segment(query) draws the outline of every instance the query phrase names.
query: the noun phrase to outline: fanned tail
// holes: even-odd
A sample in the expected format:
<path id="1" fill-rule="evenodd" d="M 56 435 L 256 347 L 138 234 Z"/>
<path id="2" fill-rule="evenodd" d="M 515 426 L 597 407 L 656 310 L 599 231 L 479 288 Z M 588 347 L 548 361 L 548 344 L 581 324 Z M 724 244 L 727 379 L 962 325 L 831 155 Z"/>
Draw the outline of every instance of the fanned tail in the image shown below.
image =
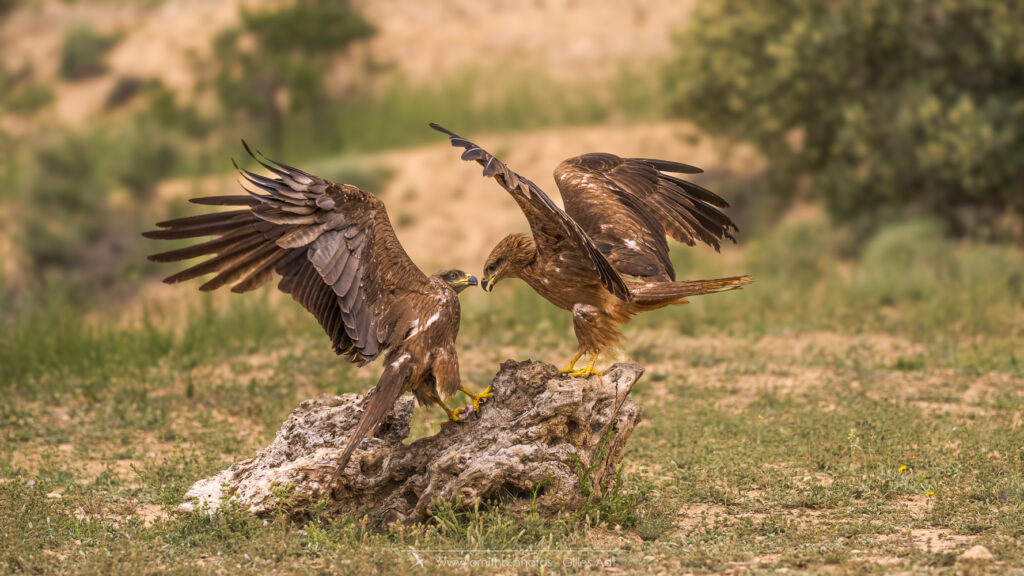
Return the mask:
<path id="1" fill-rule="evenodd" d="M 632 294 L 632 302 L 642 309 L 652 309 L 667 305 L 682 303 L 686 297 L 739 289 L 753 282 L 749 275 L 706 280 L 667 282 L 654 282 L 632 285 L 630 289 Z"/>
<path id="2" fill-rule="evenodd" d="M 377 384 L 371 392 L 372 396 L 356 427 L 353 431 L 342 454 L 337 468 L 332 477 L 329 485 L 333 486 L 344 471 L 355 449 L 366 435 L 377 426 L 402 394 L 404 382 L 408 379 L 412 371 L 412 364 L 399 360 L 388 365 Z"/>

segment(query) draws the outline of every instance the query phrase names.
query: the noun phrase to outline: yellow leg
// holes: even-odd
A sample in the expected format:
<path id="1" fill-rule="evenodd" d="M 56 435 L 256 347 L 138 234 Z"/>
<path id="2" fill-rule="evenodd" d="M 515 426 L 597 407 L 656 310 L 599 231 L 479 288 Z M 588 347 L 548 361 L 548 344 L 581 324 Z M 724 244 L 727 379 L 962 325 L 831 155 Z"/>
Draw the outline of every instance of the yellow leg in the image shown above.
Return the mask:
<path id="1" fill-rule="evenodd" d="M 575 369 L 575 365 L 582 355 L 582 351 L 577 351 L 577 352 L 567 365 L 567 366 L 559 371 L 560 374 L 572 373 Z"/>
<path id="2" fill-rule="evenodd" d="M 591 358 L 588 364 L 584 368 L 567 373 L 573 377 L 577 377 L 586 378 L 592 375 L 600 375 L 603 373 L 595 369 L 594 367 L 599 356 L 599 353 L 595 353 Z"/>
<path id="3" fill-rule="evenodd" d="M 444 402 L 438 399 L 438 404 L 444 409 L 448 416 L 448 420 L 442 422 L 442 425 L 451 422 L 456 422 L 460 421 L 458 414 L 453 410 L 448 407 Z"/>
<path id="4" fill-rule="evenodd" d="M 460 386 L 459 390 L 464 393 L 472 399 L 473 408 L 474 412 L 479 412 L 479 407 L 481 400 L 493 397 L 490 384 L 484 391 L 478 394 L 475 394 L 471 392 L 464 387 Z"/>

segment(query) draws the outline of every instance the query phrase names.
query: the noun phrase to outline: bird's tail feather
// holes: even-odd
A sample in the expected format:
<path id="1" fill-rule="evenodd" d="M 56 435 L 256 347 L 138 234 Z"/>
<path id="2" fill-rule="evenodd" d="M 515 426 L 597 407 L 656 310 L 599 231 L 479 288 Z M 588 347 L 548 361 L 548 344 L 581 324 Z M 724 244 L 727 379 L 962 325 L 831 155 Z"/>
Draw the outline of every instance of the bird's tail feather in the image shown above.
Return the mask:
<path id="1" fill-rule="evenodd" d="M 332 486 L 342 474 L 356 448 L 364 437 L 380 423 L 393 406 L 402 393 L 404 384 L 411 372 L 411 365 L 408 361 L 404 363 L 388 364 L 379 381 L 371 393 L 371 398 L 356 427 L 351 434 L 339 461 L 338 466 L 329 484 Z"/>
<path id="2" fill-rule="evenodd" d="M 632 302 L 644 308 L 650 307 L 655 308 L 662 306 L 678 303 L 686 297 L 739 289 L 753 282 L 749 275 L 706 280 L 668 282 L 652 282 L 630 286 Z"/>

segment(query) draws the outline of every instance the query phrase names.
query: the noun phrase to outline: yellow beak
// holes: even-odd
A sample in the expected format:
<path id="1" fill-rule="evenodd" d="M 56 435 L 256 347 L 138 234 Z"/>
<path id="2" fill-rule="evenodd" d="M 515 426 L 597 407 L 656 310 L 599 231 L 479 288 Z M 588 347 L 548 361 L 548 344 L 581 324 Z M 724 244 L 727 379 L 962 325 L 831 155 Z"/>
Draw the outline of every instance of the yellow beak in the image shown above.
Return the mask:
<path id="1" fill-rule="evenodd" d="M 465 277 L 454 282 L 454 285 L 459 286 L 477 286 L 478 282 L 476 277 L 472 275 L 466 275 Z"/>

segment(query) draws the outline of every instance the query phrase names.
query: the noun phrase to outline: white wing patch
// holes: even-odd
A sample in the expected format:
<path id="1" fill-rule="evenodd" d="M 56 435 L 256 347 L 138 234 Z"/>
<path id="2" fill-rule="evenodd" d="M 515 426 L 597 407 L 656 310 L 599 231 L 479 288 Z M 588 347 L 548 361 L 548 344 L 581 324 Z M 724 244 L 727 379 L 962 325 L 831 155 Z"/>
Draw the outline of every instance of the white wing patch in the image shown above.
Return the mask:
<path id="1" fill-rule="evenodd" d="M 413 321 L 411 329 L 406 337 L 406 340 L 410 339 L 420 332 L 419 326 L 419 318 Z"/>
<path id="2" fill-rule="evenodd" d="M 400 366 L 412 357 L 408 354 L 403 354 L 395 361 L 391 363 L 391 367 L 396 369 L 400 367 Z"/>
<path id="3" fill-rule="evenodd" d="M 437 312 L 428 319 L 426 323 L 425 327 L 428 327 L 438 320 L 440 317 L 440 312 Z"/>

